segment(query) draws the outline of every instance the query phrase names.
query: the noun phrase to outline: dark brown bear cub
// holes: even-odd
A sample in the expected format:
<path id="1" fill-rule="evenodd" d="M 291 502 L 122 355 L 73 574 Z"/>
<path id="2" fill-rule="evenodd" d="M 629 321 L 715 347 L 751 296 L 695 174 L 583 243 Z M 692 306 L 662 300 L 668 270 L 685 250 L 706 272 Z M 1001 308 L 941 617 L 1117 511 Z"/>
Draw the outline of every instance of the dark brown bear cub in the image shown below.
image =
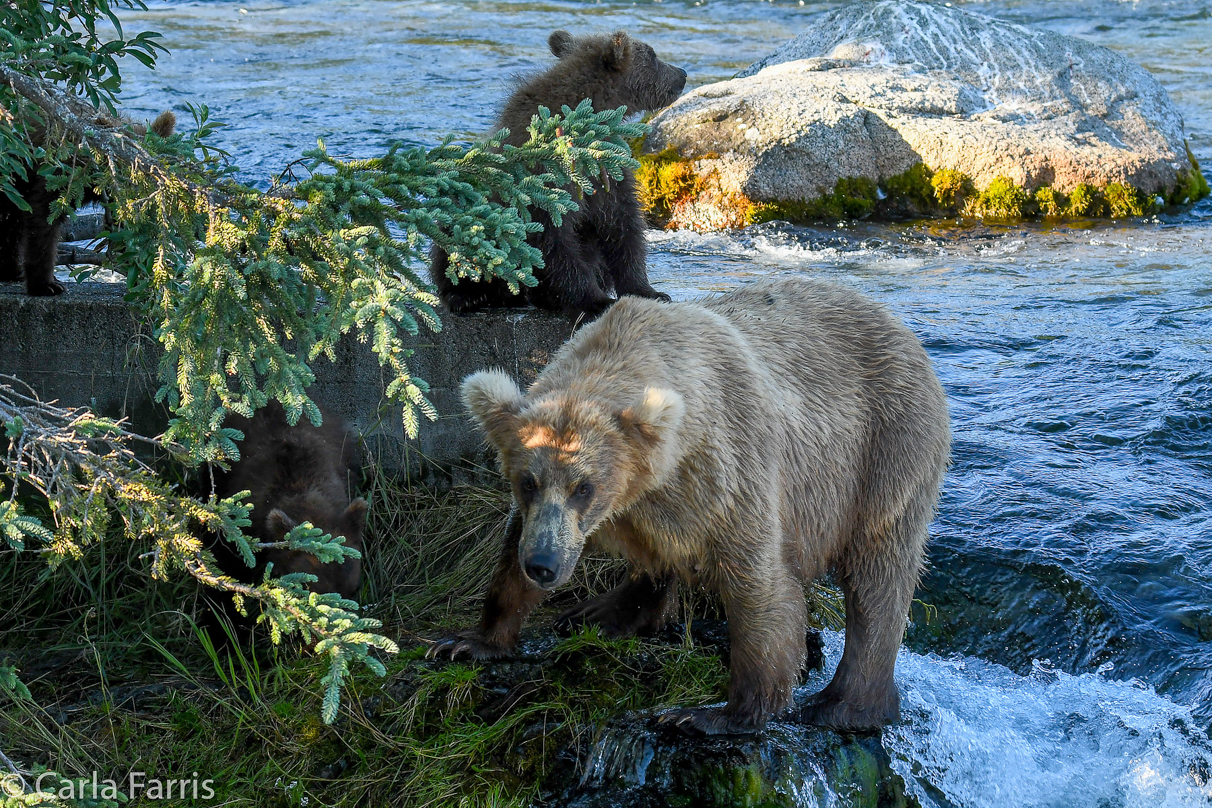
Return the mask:
<path id="1" fill-rule="evenodd" d="M 334 415 L 323 411 L 323 425 L 317 428 L 304 418 L 291 427 L 282 406 L 274 400 L 249 419 L 234 415 L 228 417 L 224 426 L 241 430 L 246 437 L 240 445 L 241 458 L 229 471 L 216 473 L 216 494 L 224 498 L 245 490 L 251 491 L 246 501 L 253 506 L 247 536 L 260 543 L 280 542 L 295 525 L 306 522 L 334 536 L 345 536 L 345 545 L 361 551 L 367 504 L 363 498 L 350 499 L 361 459 L 354 438 Z M 307 587 L 317 593 L 335 592 L 349 599 L 361 588 L 362 560 L 349 558 L 343 564 L 323 563 L 315 556 L 298 550 L 268 549 L 256 553 L 256 567 L 248 567 L 229 543 L 216 539 L 211 546 L 222 573 L 249 584 L 261 581 L 267 563 L 273 562 L 273 576 L 299 572 L 314 574 L 318 580 Z M 226 614 L 240 630 L 247 630 L 248 622 L 234 614 L 230 599 L 220 594 Z"/>
<path id="2" fill-rule="evenodd" d="M 536 209 L 531 214 L 544 229 L 530 237 L 530 243 L 542 250 L 545 266 L 534 271 L 538 285 L 514 296 L 503 281 L 475 282 L 464 278 L 457 283 L 447 276 L 448 257 L 440 248 L 433 249 L 431 275 L 443 302 L 452 312 L 461 313 L 488 308 L 530 304 L 574 316 L 596 317 L 614 302 L 610 293 L 668 300 L 668 296 L 652 289 L 647 277 L 644 221 L 633 174 L 628 170 L 621 182 L 595 183 L 594 192 L 577 200 L 581 209 L 564 217 L 561 226 L 555 227 L 546 212 Z M 557 113 L 563 104 L 573 108 L 589 97 L 596 112 L 626 106 L 629 113 L 662 108 L 677 98 L 686 84 L 686 72 L 659 60 L 651 47 L 620 32 L 607 36 L 575 37 L 559 29 L 548 38 L 551 51 L 560 60 L 552 68 L 523 83 L 509 99 L 495 127 L 510 129 L 509 144 L 520 145 L 527 141 L 529 121 L 541 105 Z"/>
<path id="3" fill-rule="evenodd" d="M 36 167 L 28 169 L 28 179 L 14 179 L 13 185 L 32 210 L 24 211 L 0 193 L 0 282 L 15 282 L 24 277 L 27 293 L 32 296 L 60 295 L 66 289 L 54 276 L 60 234 L 66 215 L 51 220 L 51 207 L 60 192 L 48 189 L 46 178 L 40 175 Z M 150 124 L 150 131 L 163 138 L 171 137 L 176 123 L 175 115 L 170 111 L 163 112 Z M 142 137 L 149 127 L 123 119 L 113 125 L 125 125 Z M 87 202 L 100 201 L 100 196 L 87 188 L 83 199 Z"/>

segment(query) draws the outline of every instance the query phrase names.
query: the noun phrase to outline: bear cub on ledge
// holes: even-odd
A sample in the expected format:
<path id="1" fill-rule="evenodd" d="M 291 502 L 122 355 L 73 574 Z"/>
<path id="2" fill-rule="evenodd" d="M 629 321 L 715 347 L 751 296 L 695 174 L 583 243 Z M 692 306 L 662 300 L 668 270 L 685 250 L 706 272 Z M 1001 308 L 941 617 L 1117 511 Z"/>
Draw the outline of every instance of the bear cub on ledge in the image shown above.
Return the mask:
<path id="1" fill-rule="evenodd" d="M 918 339 L 885 308 L 847 288 L 804 280 L 759 282 L 710 300 L 667 304 L 624 298 L 565 345 L 525 394 L 503 371 L 480 371 L 463 382 L 465 404 L 499 453 L 502 472 L 512 485 L 515 507 L 478 627 L 435 642 L 431 656 L 489 658 L 511 654 L 526 616 L 547 592 L 568 581 L 586 542 L 630 560 L 630 577 L 610 592 L 574 606 L 559 621 L 599 624 L 607 635 L 623 636 L 659 628 L 670 614 L 678 579 L 709 587 L 724 600 L 731 645 L 731 677 L 726 705 L 673 710 L 661 719 L 708 734 L 753 732 L 777 715 L 841 729 L 872 729 L 899 718 L 894 667 L 949 452 L 949 416 L 944 394 Z M 833 680 L 794 715 L 787 714 L 806 659 L 804 584 L 831 569 L 845 592 L 846 624 L 844 652 Z"/>
<path id="2" fill-rule="evenodd" d="M 14 282 L 24 278 L 27 294 L 31 296 L 49 296 L 61 294 L 66 288 L 54 276 L 61 231 L 66 215 L 50 220 L 52 204 L 61 192 L 48 189 L 47 179 L 34 168 L 27 168 L 27 179 L 13 178 L 13 185 L 32 210 L 24 211 L 0 193 L 0 282 Z M 125 126 L 141 138 L 150 131 L 162 138 L 169 138 L 175 130 L 176 118 L 172 111 L 164 111 L 149 125 L 132 122 L 124 118 L 115 121 L 102 114 L 97 119 L 98 125 Z M 102 198 L 92 189 L 85 189 L 84 202 L 96 202 Z"/>
<path id="3" fill-rule="evenodd" d="M 448 255 L 437 246 L 432 250 L 430 274 L 441 299 L 453 313 L 529 304 L 575 316 L 597 317 L 614 302 L 609 292 L 669 301 L 668 296 L 653 289 L 647 278 L 645 234 L 646 228 L 633 174 L 629 169 L 621 181 L 607 184 L 595 180 L 593 193 L 578 197 L 579 210 L 565 216 L 557 228 L 545 212 L 534 208 L 531 215 L 544 229 L 528 237 L 529 242 L 541 250 L 546 266 L 535 270 L 537 285 L 513 296 L 504 280 L 477 282 L 464 278 L 456 282 L 448 276 Z M 686 72 L 659 60 L 651 47 L 619 31 L 609 36 L 575 37 L 560 29 L 549 37 L 549 47 L 559 61 L 548 70 L 522 83 L 508 100 L 494 130 L 509 128 L 507 143 L 517 146 L 528 140 L 528 126 L 541 105 L 558 114 L 563 104 L 573 108 L 589 97 L 596 112 L 626 106 L 629 113 L 659 109 L 673 102 L 685 88 Z"/>

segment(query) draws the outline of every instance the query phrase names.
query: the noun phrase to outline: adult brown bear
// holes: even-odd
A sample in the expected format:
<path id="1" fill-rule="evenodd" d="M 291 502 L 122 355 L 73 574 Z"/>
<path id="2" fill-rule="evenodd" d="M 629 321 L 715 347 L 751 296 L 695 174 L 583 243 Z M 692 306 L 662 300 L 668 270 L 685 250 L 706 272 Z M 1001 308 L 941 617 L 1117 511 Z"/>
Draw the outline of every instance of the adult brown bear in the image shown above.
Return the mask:
<path id="1" fill-rule="evenodd" d="M 60 234 L 66 215 L 51 219 L 51 207 L 59 192 L 48 189 L 47 179 L 29 167 L 26 179 L 14 178 L 13 185 L 30 208 L 27 212 L 0 193 L 0 282 L 15 282 L 24 278 L 27 294 L 34 296 L 60 295 L 66 289 L 54 276 Z M 142 138 L 149 130 L 164 139 L 172 135 L 177 120 L 171 111 L 164 111 L 149 125 L 138 124 L 126 119 L 113 120 L 103 113 L 98 113 L 97 126 L 111 128 L 127 127 Z M 99 201 L 100 197 L 89 188 L 84 195 L 85 202 Z"/>
<path id="2" fill-rule="evenodd" d="M 631 561 L 631 577 L 611 592 L 575 607 L 560 619 L 598 624 L 616 637 L 661 625 L 679 578 L 716 590 L 726 607 L 731 645 L 731 682 L 726 706 L 674 710 L 664 718 L 706 733 L 748 732 L 787 711 L 806 658 L 804 584 L 832 568 L 846 598 L 846 646 L 833 680 L 797 714 L 803 722 L 849 729 L 871 729 L 898 718 L 900 701 L 892 675 L 949 451 L 949 419 L 945 396 L 918 339 L 887 310 L 850 289 L 804 280 L 761 282 L 707 301 L 665 304 L 634 298 L 623 299 L 564 346 L 525 394 L 503 370 L 475 373 L 462 386 L 467 406 L 498 451 L 516 506 L 479 627 L 439 641 L 430 648 L 434 656 L 491 658 L 512 652 L 523 620 L 545 593 L 569 580 L 586 540 Z"/>
<path id="3" fill-rule="evenodd" d="M 432 251 L 431 277 L 443 302 L 455 314 L 490 308 L 530 304 L 574 316 L 596 317 L 614 302 L 609 292 L 669 301 L 668 296 L 653 289 L 647 279 L 645 225 L 633 174 L 628 170 L 621 182 L 594 183 L 594 192 L 578 199 L 579 210 L 564 217 L 557 228 L 546 213 L 535 208 L 531 215 L 544 229 L 530 237 L 530 243 L 542 250 L 545 266 L 534 271 L 538 284 L 513 296 L 504 280 L 481 282 L 448 277 L 448 255 L 438 247 Z M 495 128 L 509 128 L 508 144 L 521 145 L 527 140 L 529 122 L 540 106 L 559 112 L 562 105 L 574 107 L 589 97 L 596 112 L 626 106 L 629 112 L 663 108 L 678 97 L 685 85 L 686 72 L 659 60 L 652 48 L 620 31 L 608 36 L 575 37 L 559 29 L 549 36 L 549 47 L 559 61 L 548 70 L 522 83 L 507 102 Z"/>

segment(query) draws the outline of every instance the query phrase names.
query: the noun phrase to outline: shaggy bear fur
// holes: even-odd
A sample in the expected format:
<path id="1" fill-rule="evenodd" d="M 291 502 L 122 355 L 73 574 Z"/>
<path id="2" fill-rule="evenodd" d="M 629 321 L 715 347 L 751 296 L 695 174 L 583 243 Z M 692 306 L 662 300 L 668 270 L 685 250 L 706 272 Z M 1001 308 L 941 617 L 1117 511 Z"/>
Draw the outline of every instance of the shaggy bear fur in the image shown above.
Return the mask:
<path id="1" fill-rule="evenodd" d="M 0 282 L 16 282 L 24 276 L 27 294 L 34 296 L 58 295 L 66 289 L 54 276 L 60 233 L 66 214 L 51 221 L 51 207 L 60 192 L 49 190 L 46 179 L 34 168 L 29 170 L 29 178 L 22 180 L 14 178 L 14 187 L 32 210 L 24 212 L 4 195 L 0 195 Z M 150 130 L 163 138 L 170 137 L 175 127 L 175 115 L 169 110 L 158 116 L 150 125 Z M 149 128 L 126 120 L 114 122 L 106 119 L 98 125 L 127 126 L 142 138 Z M 84 202 L 100 201 L 100 197 L 88 188 L 84 195 Z"/>
<path id="2" fill-rule="evenodd" d="M 726 609 L 731 645 L 731 682 L 726 706 L 671 710 L 662 719 L 709 734 L 755 731 L 788 710 L 805 661 L 805 584 L 832 569 L 846 597 L 846 646 L 833 680 L 794 716 L 806 723 L 865 730 L 897 719 L 900 708 L 893 670 L 950 448 L 947 402 L 919 340 L 885 308 L 846 288 L 804 280 L 760 282 L 703 302 L 665 304 L 634 298 L 623 300 L 566 344 L 525 395 L 502 370 L 474 373 L 462 385 L 467 406 L 498 451 L 504 476 L 512 483 L 516 507 L 479 626 L 433 644 L 433 656 L 488 658 L 511 653 L 526 615 L 547 592 L 567 582 L 586 542 L 629 559 L 632 577 L 614 590 L 570 610 L 562 621 L 597 623 L 613 636 L 659 627 L 670 611 L 679 578 L 717 591 Z"/>
<path id="3" fill-rule="evenodd" d="M 432 253 L 431 276 L 441 298 L 452 312 L 461 313 L 487 308 L 530 304 L 569 315 L 595 317 L 613 303 L 610 293 L 668 300 L 668 296 L 653 289 L 647 279 L 645 225 L 632 172 L 628 171 L 620 182 L 595 182 L 594 192 L 578 199 L 580 210 L 565 216 L 557 228 L 546 213 L 535 208 L 531 214 L 544 229 L 528 240 L 542 251 L 545 267 L 534 270 L 538 284 L 515 297 L 501 279 L 481 283 L 462 278 L 457 284 L 447 276 L 448 255 L 436 246 Z M 596 111 L 626 106 L 630 112 L 663 108 L 676 99 L 685 86 L 686 72 L 660 61 L 651 47 L 620 32 L 611 35 L 577 38 L 559 29 L 548 38 L 551 51 L 559 59 L 555 66 L 520 85 L 507 103 L 495 128 L 509 128 L 508 144 L 521 145 L 528 139 L 527 127 L 541 105 L 557 113 L 563 104 L 574 108 L 587 97 Z"/>
<path id="4" fill-rule="evenodd" d="M 280 542 L 295 525 L 306 522 L 334 536 L 344 536 L 346 546 L 362 551 L 367 504 L 363 498 L 350 499 L 361 464 L 356 440 L 337 417 L 322 411 L 323 425 L 315 428 L 304 416 L 292 427 L 287 421 L 284 408 L 273 400 L 250 419 L 230 414 L 223 426 L 243 431 L 245 438 L 240 444 L 241 458 L 227 471 L 216 471 L 216 495 L 224 498 L 245 490 L 251 491 L 246 501 L 253 506 L 247 536 L 261 543 Z M 268 549 L 256 552 L 256 566 L 250 569 L 229 543 L 214 537 L 210 545 L 221 572 L 247 584 L 261 581 L 267 563 L 272 562 L 274 577 L 302 571 L 318 577 L 308 588 L 317 593 L 335 592 L 352 599 L 361 587 L 362 560 L 351 558 L 340 564 L 324 564 L 315 556 L 298 550 Z M 225 603 L 223 610 L 238 628 L 247 629 L 247 622 L 236 616 L 229 597 L 220 596 Z"/>

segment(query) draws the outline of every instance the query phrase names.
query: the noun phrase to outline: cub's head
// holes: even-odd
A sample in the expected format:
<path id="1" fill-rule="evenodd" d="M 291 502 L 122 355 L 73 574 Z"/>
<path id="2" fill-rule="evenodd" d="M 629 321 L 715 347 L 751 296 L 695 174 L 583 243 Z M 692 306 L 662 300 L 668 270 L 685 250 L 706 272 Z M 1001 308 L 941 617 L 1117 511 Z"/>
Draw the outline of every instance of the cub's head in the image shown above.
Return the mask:
<path id="1" fill-rule="evenodd" d="M 687 75 L 685 71 L 664 62 L 657 57 L 652 47 L 620 31 L 608 36 L 573 37 L 567 30 L 556 30 L 548 39 L 551 51 L 569 71 L 569 77 L 584 87 L 583 97 L 593 97 L 596 107 L 602 109 L 626 105 L 629 112 L 660 109 L 672 103 L 684 89 Z"/>
<path id="2" fill-rule="evenodd" d="M 677 433 L 685 410 L 682 397 L 672 390 L 648 388 L 634 403 L 617 409 L 594 398 L 569 392 L 553 392 L 529 400 L 507 374 L 496 370 L 478 372 L 465 379 L 462 389 L 464 403 L 499 453 L 503 475 L 509 480 L 524 524 L 518 554 L 523 573 L 541 589 L 555 589 L 570 578 L 587 538 L 595 528 L 636 501 L 640 496 L 662 484 L 676 466 Z"/>
<path id="3" fill-rule="evenodd" d="M 296 525 L 306 522 L 333 536 L 344 536 L 346 546 L 361 551 L 368 507 L 366 500 L 360 497 L 343 507 L 315 493 L 283 501 L 265 515 L 263 535 L 270 541 L 281 542 Z M 346 597 L 352 597 L 360 587 L 362 566 L 359 559 L 347 559 L 344 564 L 322 563 L 316 556 L 299 550 L 275 549 L 264 552 L 263 560 L 274 562 L 273 573 L 275 577 L 290 573 L 301 572 L 316 575 L 318 580 L 307 586 L 311 590 L 319 593 L 337 592 Z"/>

